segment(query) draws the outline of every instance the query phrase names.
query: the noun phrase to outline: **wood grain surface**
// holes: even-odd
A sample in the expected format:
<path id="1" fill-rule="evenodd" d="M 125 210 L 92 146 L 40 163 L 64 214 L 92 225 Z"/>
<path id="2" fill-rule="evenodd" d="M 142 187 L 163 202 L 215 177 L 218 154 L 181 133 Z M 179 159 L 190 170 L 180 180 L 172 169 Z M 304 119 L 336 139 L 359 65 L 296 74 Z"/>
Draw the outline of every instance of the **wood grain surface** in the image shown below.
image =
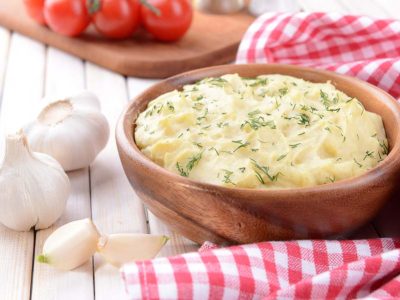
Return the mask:
<path id="1" fill-rule="evenodd" d="M 26 14 L 21 0 L 0 0 L 0 25 L 29 36 L 37 40 L 60 49 L 124 75 L 151 78 L 164 78 L 185 71 L 206 66 L 217 65 L 230 62 L 234 60 L 240 40 L 248 27 L 255 18 L 244 12 L 232 15 L 212 15 L 195 12 L 193 23 L 189 31 L 180 41 L 173 43 L 161 43 L 156 41 L 143 31 L 138 33 L 135 38 L 118 41 L 112 41 L 101 37 L 91 28 L 79 38 L 70 38 L 59 35 L 46 28 L 35 23 Z"/>

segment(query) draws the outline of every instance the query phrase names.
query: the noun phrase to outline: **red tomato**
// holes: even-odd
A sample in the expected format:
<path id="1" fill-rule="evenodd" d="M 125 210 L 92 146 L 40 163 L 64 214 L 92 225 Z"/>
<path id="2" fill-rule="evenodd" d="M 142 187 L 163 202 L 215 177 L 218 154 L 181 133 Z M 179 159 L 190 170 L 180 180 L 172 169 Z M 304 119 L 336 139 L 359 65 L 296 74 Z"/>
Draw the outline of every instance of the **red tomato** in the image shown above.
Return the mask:
<path id="1" fill-rule="evenodd" d="M 187 0 L 146 0 L 154 9 L 149 8 L 148 5 L 143 5 L 141 10 L 143 23 L 145 27 L 156 39 L 168 42 L 177 40 L 183 36 L 187 31 L 191 24 L 193 16 L 193 11 L 190 2 Z M 154 10 L 158 12 L 157 14 Z"/>
<path id="2" fill-rule="evenodd" d="M 91 19 L 86 7 L 86 0 L 46 0 L 44 7 L 44 15 L 46 22 L 51 29 L 56 32 L 63 35 L 70 36 L 76 36 L 83 32 L 87 27 L 90 23 Z"/>
<path id="3" fill-rule="evenodd" d="M 126 38 L 132 35 L 139 26 L 140 18 L 140 5 L 139 0 L 92 0 L 89 7 L 89 10 L 92 15 L 94 25 L 98 32 L 107 37 L 112 38 Z"/>
<path id="4" fill-rule="evenodd" d="M 29 16 L 32 18 L 37 22 L 41 24 L 45 24 L 45 21 L 43 13 L 44 1 L 46 0 L 24 0 L 25 7 Z"/>

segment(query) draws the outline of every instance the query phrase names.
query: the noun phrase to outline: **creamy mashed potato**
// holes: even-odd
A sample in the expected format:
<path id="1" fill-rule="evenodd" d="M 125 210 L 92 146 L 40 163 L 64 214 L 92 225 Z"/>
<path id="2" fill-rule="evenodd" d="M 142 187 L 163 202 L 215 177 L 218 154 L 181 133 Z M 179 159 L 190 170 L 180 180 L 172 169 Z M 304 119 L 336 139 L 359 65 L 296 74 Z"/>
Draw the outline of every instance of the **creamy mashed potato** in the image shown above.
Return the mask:
<path id="1" fill-rule="evenodd" d="M 315 186 L 357 176 L 376 166 L 388 153 L 388 145 L 381 117 L 365 110 L 360 102 L 338 90 L 330 83 L 313 83 L 289 76 L 277 75 L 267 75 L 254 78 L 243 78 L 234 73 L 217 78 L 207 78 L 195 84 L 184 86 L 182 91 L 173 91 L 165 94 L 150 102 L 147 109 L 139 116 L 136 123 L 135 140 L 142 152 L 154 162 L 175 173 L 204 182 L 233 187 L 258 188 L 286 188 Z"/>

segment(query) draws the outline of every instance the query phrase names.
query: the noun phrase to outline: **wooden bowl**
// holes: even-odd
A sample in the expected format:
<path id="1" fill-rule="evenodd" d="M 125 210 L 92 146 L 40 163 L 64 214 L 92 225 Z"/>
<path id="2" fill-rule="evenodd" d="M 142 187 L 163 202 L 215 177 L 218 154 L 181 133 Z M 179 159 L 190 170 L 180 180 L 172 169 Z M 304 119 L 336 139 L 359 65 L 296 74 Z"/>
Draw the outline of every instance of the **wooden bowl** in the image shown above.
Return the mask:
<path id="1" fill-rule="evenodd" d="M 151 87 L 132 101 L 124 112 L 119 122 L 116 134 L 120 157 L 127 176 L 135 191 L 151 211 L 174 230 L 198 243 L 210 241 L 220 244 L 248 243 L 269 240 L 281 240 L 330 237 L 344 234 L 362 226 L 374 216 L 390 196 L 398 182 L 400 163 L 400 109 L 394 98 L 380 89 L 358 79 L 330 72 L 296 66 L 272 64 L 258 65 L 230 65 L 207 68 L 189 72 L 170 78 Z M 358 98 L 364 105 L 366 109 L 382 116 L 389 143 L 390 153 L 377 167 L 358 177 L 313 187 L 275 190 L 258 190 L 239 188 L 228 188 L 192 180 L 175 174 L 159 166 L 143 155 L 136 145 L 133 136 L 137 115 L 146 108 L 149 101 L 162 94 L 207 77 L 218 76 L 229 73 L 236 73 L 246 77 L 253 77 L 263 74 L 286 74 L 314 82 L 325 82 L 329 80 L 340 90 L 352 97 Z"/>

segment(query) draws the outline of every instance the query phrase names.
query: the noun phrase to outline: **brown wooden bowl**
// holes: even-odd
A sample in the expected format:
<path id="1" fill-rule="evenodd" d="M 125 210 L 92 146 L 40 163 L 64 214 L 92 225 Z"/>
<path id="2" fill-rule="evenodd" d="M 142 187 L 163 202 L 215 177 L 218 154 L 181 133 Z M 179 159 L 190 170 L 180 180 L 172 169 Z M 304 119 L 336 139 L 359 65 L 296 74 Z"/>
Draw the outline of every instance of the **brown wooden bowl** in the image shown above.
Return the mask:
<path id="1" fill-rule="evenodd" d="M 126 174 L 135 191 L 152 212 L 174 230 L 200 244 L 206 240 L 221 244 L 248 243 L 269 240 L 279 240 L 328 237 L 344 234 L 358 228 L 370 220 L 378 211 L 389 197 L 397 184 L 400 165 L 400 108 L 393 97 L 378 88 L 360 80 L 331 72 L 295 66 L 272 64 L 260 64 L 258 65 L 230 65 L 207 68 L 189 72 L 164 80 L 148 89 L 132 101 L 122 115 L 116 131 L 119 153 Z M 192 180 L 175 174 L 161 167 L 143 155 L 136 145 L 134 139 L 135 121 L 139 113 L 143 111 L 151 100 L 162 94 L 207 77 L 218 76 L 230 73 L 236 73 L 246 77 L 253 77 L 263 74 L 286 74 L 314 82 L 325 82 L 329 80 L 340 90 L 352 97 L 358 98 L 364 105 L 366 109 L 382 116 L 389 143 L 390 153 L 377 167 L 358 177 L 313 187 L 275 190 L 259 190 L 239 188 L 228 188 Z"/>

